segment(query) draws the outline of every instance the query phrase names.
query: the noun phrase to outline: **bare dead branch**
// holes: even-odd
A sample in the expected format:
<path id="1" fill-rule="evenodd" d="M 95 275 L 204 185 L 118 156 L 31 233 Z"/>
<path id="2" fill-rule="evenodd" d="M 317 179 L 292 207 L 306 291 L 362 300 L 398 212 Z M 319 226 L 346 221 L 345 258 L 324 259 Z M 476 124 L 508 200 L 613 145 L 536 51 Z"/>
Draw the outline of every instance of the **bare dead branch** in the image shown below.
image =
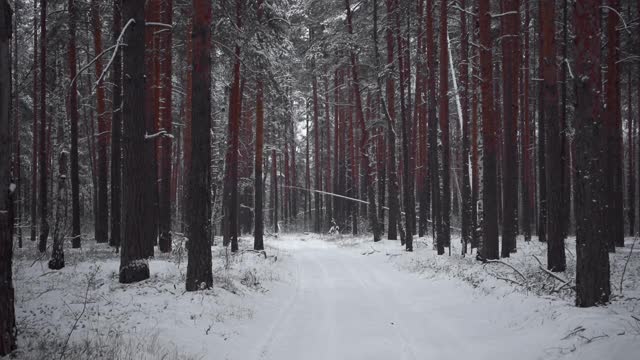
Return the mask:
<path id="1" fill-rule="evenodd" d="M 634 242 L 633 242 L 629 253 L 626 259 L 621 276 L 620 283 L 620 292 L 622 295 L 623 286 L 623 282 L 627 267 L 631 257 L 633 251 L 637 240 L 639 240 L 638 239 L 637 235 L 634 239 Z"/>
<path id="2" fill-rule="evenodd" d="M 525 283 L 528 283 L 527 279 L 521 272 L 511 265 L 507 263 L 500 260 L 487 260 L 485 261 L 485 265 L 491 263 L 496 263 L 504 265 L 510 268 L 515 272 L 523 279 Z"/>
<path id="3" fill-rule="evenodd" d="M 563 288 L 567 286 L 571 289 L 575 291 L 575 286 L 571 285 L 570 286 L 571 282 L 572 281 L 564 279 L 543 267 L 543 266 L 540 260 L 534 255 L 532 255 L 535 260 L 540 264 L 539 269 L 555 279 L 561 282 L 562 284 L 556 291 L 558 291 Z"/>

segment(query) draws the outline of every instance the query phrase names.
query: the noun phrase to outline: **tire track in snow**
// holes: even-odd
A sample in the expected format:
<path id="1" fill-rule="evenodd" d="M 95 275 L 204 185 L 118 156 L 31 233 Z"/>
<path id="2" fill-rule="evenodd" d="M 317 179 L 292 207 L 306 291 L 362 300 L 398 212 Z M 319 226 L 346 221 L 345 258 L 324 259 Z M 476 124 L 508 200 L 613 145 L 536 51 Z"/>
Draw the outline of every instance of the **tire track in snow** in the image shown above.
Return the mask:
<path id="1" fill-rule="evenodd" d="M 378 295 L 381 294 L 386 297 L 386 292 L 390 291 L 390 288 L 382 289 L 385 291 L 381 291 L 379 286 L 373 287 L 371 286 L 372 282 L 370 281 L 365 282 L 362 275 L 369 277 L 371 276 L 372 268 L 371 264 L 364 264 L 361 258 L 354 257 L 354 259 L 350 259 L 348 268 L 352 274 L 352 278 L 356 279 L 362 289 L 371 294 L 372 295 L 366 298 L 374 300 L 380 313 L 384 313 L 395 321 L 391 322 L 394 336 L 402 346 L 402 359 L 418 359 L 414 348 L 406 339 L 406 334 L 400 328 L 397 323 L 399 318 L 397 310 L 398 305 L 397 301 L 381 301 L 382 297 Z M 354 270 L 354 262 L 363 265 L 358 267 L 365 269 L 364 271 L 360 271 L 360 274 L 356 274 Z M 389 314 L 389 309 L 393 310 Z"/>
<path id="2" fill-rule="evenodd" d="M 258 352 L 254 358 L 267 359 L 268 353 L 273 341 L 278 334 L 280 328 L 287 318 L 291 316 L 290 309 L 295 305 L 299 298 L 301 291 L 300 263 L 295 256 L 290 257 L 296 262 L 295 285 L 295 290 L 294 294 L 286 304 L 281 307 L 277 315 L 273 320 L 272 324 L 266 334 L 265 339 L 258 348 Z"/>
<path id="3" fill-rule="evenodd" d="M 424 349 L 424 340 L 429 343 L 428 349 L 434 353 L 429 354 L 429 358 L 450 359 L 471 358 L 478 354 L 468 350 L 468 345 L 461 341 L 459 331 L 467 328 L 468 324 L 464 323 L 458 323 L 459 318 L 453 314 L 448 314 L 445 308 L 443 313 L 442 305 L 449 302 L 439 293 L 434 293 L 427 291 L 417 278 L 408 280 L 415 287 L 405 288 L 399 287 L 398 279 L 402 277 L 415 277 L 415 275 L 402 272 L 386 262 L 383 268 L 369 262 L 368 258 L 360 257 L 360 261 L 364 262 L 364 267 L 372 269 L 366 273 L 368 282 L 377 284 L 374 288 L 381 289 L 380 294 L 389 303 L 396 304 L 394 314 L 398 320 L 405 324 L 421 320 L 418 326 L 423 329 L 422 334 L 430 335 L 421 339 L 414 334 L 398 329 L 405 338 L 410 337 L 411 343 L 418 344 Z M 426 305 L 419 312 L 411 311 L 410 306 L 419 303 Z M 418 296 L 426 293 L 429 297 Z M 401 298 L 401 294 L 405 294 L 405 298 Z M 416 290 L 416 295 L 410 292 Z M 390 276 L 394 272 L 397 276 Z M 403 309 L 402 313 L 397 309 Z M 421 289 L 416 286 L 423 286 Z"/>

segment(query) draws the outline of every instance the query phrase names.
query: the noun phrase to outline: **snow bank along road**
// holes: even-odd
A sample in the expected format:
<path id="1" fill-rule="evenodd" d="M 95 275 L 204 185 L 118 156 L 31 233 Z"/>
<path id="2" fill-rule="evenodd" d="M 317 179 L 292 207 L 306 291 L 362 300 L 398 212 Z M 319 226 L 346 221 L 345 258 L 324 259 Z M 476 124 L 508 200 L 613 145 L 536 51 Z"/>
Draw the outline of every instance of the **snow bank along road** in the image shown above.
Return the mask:
<path id="1" fill-rule="evenodd" d="M 227 359 L 439 359 L 551 359 L 555 358 L 596 359 L 626 359 L 630 348 L 640 349 L 640 337 L 625 337 L 616 342 L 614 333 L 588 343 L 572 336 L 562 339 L 574 328 L 583 324 L 594 337 L 608 330 L 605 326 L 590 327 L 589 318 L 600 318 L 598 310 L 574 309 L 570 304 L 517 294 L 497 295 L 483 294 L 457 279 L 425 279 L 413 273 L 399 270 L 390 262 L 386 252 L 401 252 L 397 243 L 376 244 L 383 251 L 367 256 L 362 255 L 362 248 L 341 248 L 325 241 L 309 239 L 305 240 L 284 239 L 277 245 L 291 252 L 293 284 L 277 288 L 263 298 L 255 317 L 240 333 L 244 335 L 231 340 L 224 352 Z"/>

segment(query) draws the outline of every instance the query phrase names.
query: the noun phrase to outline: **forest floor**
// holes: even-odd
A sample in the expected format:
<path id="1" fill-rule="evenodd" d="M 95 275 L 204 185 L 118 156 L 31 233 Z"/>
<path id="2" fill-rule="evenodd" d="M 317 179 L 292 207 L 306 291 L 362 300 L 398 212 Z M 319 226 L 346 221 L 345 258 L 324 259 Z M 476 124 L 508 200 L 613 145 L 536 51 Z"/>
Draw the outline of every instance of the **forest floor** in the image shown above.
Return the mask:
<path id="1" fill-rule="evenodd" d="M 15 252 L 16 313 L 19 331 L 18 358 L 123 359 L 420 359 L 633 359 L 640 353 L 640 240 L 629 258 L 634 239 L 629 238 L 626 245 L 611 256 L 613 302 L 605 307 L 582 309 L 573 307 L 572 281 L 575 269 L 574 239 L 567 240 L 568 272 L 558 274 L 559 280 L 541 270 L 536 257 L 544 264 L 547 246 L 536 241 L 518 241 L 518 252 L 502 263 L 481 264 L 474 256 L 460 257 L 459 239 L 453 239 L 452 256 L 436 256 L 429 238 L 417 240 L 414 253 L 405 253 L 397 240 L 374 243 L 365 237 L 289 234 L 267 238 L 265 254 L 248 251 L 229 257 L 222 247 L 213 247 L 214 289 L 193 293 L 185 293 L 186 253 L 181 249 L 169 255 L 159 253 L 150 263 L 151 279 L 133 285 L 121 285 L 117 279 L 119 258 L 107 245 L 90 242 L 81 250 L 66 249 L 66 267 L 60 271 L 49 271 L 45 259 L 38 259 L 32 242 Z M 251 249 L 251 237 L 242 239 L 240 249 Z"/>

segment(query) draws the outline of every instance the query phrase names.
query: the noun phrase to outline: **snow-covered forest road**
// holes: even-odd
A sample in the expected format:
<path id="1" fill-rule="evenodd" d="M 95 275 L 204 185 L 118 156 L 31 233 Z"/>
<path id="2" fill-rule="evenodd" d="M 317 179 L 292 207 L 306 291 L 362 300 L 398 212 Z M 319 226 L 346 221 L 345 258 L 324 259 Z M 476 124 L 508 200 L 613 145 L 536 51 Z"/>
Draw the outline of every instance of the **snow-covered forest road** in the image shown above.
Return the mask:
<path id="1" fill-rule="evenodd" d="M 266 297 L 267 308 L 274 307 L 279 311 L 262 311 L 257 314 L 247 337 L 238 340 L 236 348 L 244 353 L 240 358 L 229 352 L 228 358 L 282 359 L 482 359 L 502 359 L 597 358 L 603 354 L 594 340 L 589 352 L 585 352 L 572 341 L 571 336 L 561 341 L 571 331 L 574 321 L 588 326 L 570 304 L 560 304 L 518 295 L 480 296 L 468 285 L 453 279 L 436 279 L 426 280 L 417 274 L 401 270 L 389 260 L 402 252 L 397 242 L 388 242 L 370 247 L 368 242 L 365 246 L 341 247 L 319 240 L 307 240 L 302 239 L 294 242 L 282 242 L 277 245 L 291 252 L 293 279 L 292 285 Z M 624 346 L 617 355 L 609 342 L 606 358 L 625 358 Z M 586 311 L 594 317 L 593 311 L 582 310 L 582 316 Z"/>
<path id="2" fill-rule="evenodd" d="M 296 278 L 291 294 L 284 299 L 281 312 L 272 315 L 271 327 L 265 331 L 265 341 L 259 349 L 262 357 L 277 359 L 336 359 L 340 358 L 385 359 L 393 358 L 406 359 L 417 359 L 428 348 L 431 355 L 447 358 L 456 353 L 458 347 L 442 346 L 452 335 L 447 327 L 434 326 L 442 315 L 429 310 L 425 304 L 434 304 L 433 310 L 437 309 L 437 294 L 430 289 L 415 289 L 405 286 L 414 280 L 412 275 L 402 273 L 384 264 L 373 266 L 367 258 L 341 249 L 322 247 L 315 243 L 304 242 L 295 250 Z"/>
<path id="3" fill-rule="evenodd" d="M 518 243 L 518 252 L 504 262 L 521 272 L 520 276 L 503 264 L 481 264 L 472 256 L 460 257 L 457 239 L 452 240 L 453 255 L 436 256 L 429 238 L 416 239 L 414 253 L 405 252 L 397 240 L 374 243 L 368 237 L 336 236 L 293 233 L 267 237 L 265 253 L 251 251 L 252 237 L 242 237 L 238 254 L 230 255 L 218 244 L 212 247 L 214 287 L 196 292 L 184 292 L 185 265 L 182 245 L 176 244 L 173 254 L 158 254 L 149 263 L 151 278 L 135 284 L 118 284 L 118 257 L 108 246 L 96 243 L 81 249 L 68 249 L 65 268 L 56 272 L 46 269 L 46 259 L 35 258 L 35 242 L 17 251 L 15 266 L 19 339 L 18 358 L 31 359 L 54 358 L 78 359 L 253 360 L 332 360 L 419 359 L 534 360 L 543 359 L 618 360 L 635 359 L 640 351 L 640 321 L 634 320 L 640 307 L 638 287 L 640 262 L 636 252 L 627 267 L 624 293 L 616 292 L 615 301 L 605 307 L 575 308 L 571 289 L 557 290 L 562 284 L 541 271 L 532 256 L 543 257 L 547 245 L 536 241 Z M 618 283 L 629 253 L 621 250 L 611 255 L 613 282 Z M 558 276 L 572 278 L 575 258 L 569 258 L 570 270 Z M 630 250 L 633 239 L 629 238 L 626 250 Z"/>

